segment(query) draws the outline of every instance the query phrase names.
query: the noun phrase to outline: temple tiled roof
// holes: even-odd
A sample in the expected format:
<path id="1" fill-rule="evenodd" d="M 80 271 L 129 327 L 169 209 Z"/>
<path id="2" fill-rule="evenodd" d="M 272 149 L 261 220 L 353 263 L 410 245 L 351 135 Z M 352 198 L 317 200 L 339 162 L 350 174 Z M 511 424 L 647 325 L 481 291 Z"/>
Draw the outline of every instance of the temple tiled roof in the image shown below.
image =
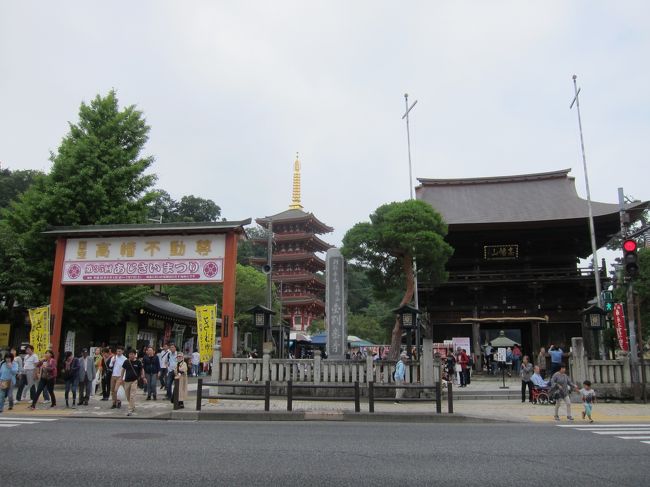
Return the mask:
<path id="1" fill-rule="evenodd" d="M 143 307 L 148 313 L 159 318 L 192 325 L 196 325 L 196 311 L 181 306 L 161 297 L 155 296 L 146 296 Z"/>
<path id="2" fill-rule="evenodd" d="M 434 179 L 418 178 L 420 184 L 416 189 L 416 197 L 431 204 L 450 225 L 532 222 L 586 219 L 588 215 L 587 201 L 578 196 L 575 186 L 575 178 L 568 176 L 570 169 L 550 172 L 512 176 L 458 179 Z M 592 201 L 593 217 L 610 216 L 619 212 L 618 204 L 611 204 Z M 648 207 L 648 202 L 637 202 L 626 205 L 633 218 Z"/>

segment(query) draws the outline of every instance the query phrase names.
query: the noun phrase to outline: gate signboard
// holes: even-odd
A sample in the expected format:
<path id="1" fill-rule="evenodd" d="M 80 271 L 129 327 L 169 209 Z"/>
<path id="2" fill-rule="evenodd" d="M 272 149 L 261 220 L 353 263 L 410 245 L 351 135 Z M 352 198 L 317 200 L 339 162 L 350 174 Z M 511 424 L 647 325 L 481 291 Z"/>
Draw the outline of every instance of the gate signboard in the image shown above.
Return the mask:
<path id="1" fill-rule="evenodd" d="M 66 247 L 62 283 L 67 285 L 84 284 L 149 284 L 158 283 L 221 282 L 223 278 L 223 266 L 225 250 L 225 235 L 172 235 L 144 237 L 131 235 L 119 238 L 77 238 L 68 240 Z"/>

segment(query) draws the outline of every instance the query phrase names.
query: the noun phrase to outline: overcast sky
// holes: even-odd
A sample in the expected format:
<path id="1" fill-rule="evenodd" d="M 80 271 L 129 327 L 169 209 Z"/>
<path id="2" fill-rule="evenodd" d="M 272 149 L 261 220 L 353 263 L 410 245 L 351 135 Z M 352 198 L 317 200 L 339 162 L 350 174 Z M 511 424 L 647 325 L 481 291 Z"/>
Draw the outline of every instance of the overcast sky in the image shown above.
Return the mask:
<path id="1" fill-rule="evenodd" d="M 190 194 L 214 200 L 229 220 L 255 218 L 286 210 L 291 200 L 293 159 L 298 150 L 302 163 L 302 205 L 336 230 L 324 238 L 337 246 L 348 228 L 365 219 L 378 205 L 410 197 L 403 94 L 418 102 L 410 117 L 414 177 L 447 178 L 522 174 L 571 168 L 580 195 L 585 195 L 576 113 L 568 108 L 573 96 L 572 74 L 578 75 L 592 199 L 616 204 L 618 186 L 639 199 L 648 199 L 650 142 L 650 1 L 436 1 L 418 2 L 372 1 L 129 1 L 85 2 L 1 2 L 0 7 L 0 157 L 3 168 L 49 170 L 48 152 L 56 150 L 71 121 L 76 121 L 79 104 L 114 88 L 122 105 L 136 104 L 152 128 L 145 154 L 154 156 L 158 185 L 177 198 Z"/>

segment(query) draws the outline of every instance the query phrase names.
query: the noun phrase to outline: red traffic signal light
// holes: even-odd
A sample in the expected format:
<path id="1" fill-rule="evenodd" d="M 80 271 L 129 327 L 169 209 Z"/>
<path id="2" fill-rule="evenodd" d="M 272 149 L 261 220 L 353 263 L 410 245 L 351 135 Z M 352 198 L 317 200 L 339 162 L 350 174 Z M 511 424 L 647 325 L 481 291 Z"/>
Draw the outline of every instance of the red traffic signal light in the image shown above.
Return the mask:
<path id="1" fill-rule="evenodd" d="M 626 275 L 630 277 L 635 277 L 639 271 L 637 252 L 637 244 L 635 240 L 629 239 L 623 242 L 624 261 L 625 271 Z"/>
<path id="2" fill-rule="evenodd" d="M 624 252 L 635 252 L 637 249 L 637 244 L 635 240 L 625 240 L 623 244 L 623 248 Z"/>

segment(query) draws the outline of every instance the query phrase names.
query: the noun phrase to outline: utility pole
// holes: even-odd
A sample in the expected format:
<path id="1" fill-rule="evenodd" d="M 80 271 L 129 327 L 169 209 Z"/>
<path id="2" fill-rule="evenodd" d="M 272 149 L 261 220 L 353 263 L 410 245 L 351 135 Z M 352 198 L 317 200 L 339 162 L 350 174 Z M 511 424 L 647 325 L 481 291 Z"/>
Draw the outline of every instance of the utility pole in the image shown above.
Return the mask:
<path id="1" fill-rule="evenodd" d="M 588 207 L 588 213 L 593 263 L 593 270 L 595 279 L 597 303 L 599 308 L 603 307 L 601 292 L 601 284 L 595 236 L 595 230 L 594 226 L 592 205 L 591 200 L 587 167 L 581 119 L 579 100 L 579 96 L 580 90 L 577 86 L 577 76 L 573 74 L 573 80 L 575 95 L 570 105 L 570 109 L 576 104 L 579 129 L 582 157 Z M 606 359 L 603 340 L 603 333 L 601 329 L 598 333 L 599 343 L 599 352 L 602 360 Z"/>
<path id="2" fill-rule="evenodd" d="M 413 189 L 412 168 L 410 137 L 409 113 L 417 103 L 416 99 L 409 108 L 408 102 L 408 93 L 404 93 L 405 105 L 405 112 L 401 119 L 406 120 L 408 156 L 409 172 L 409 190 L 410 200 L 414 199 Z M 418 282 L 417 273 L 417 263 L 415 258 L 413 258 L 414 304 L 415 308 L 419 310 Z M 420 356 L 420 326 L 416 317 L 416 338 L 418 357 Z M 407 352 L 410 358 L 411 355 L 411 351 L 409 346 Z"/>
<path id="3" fill-rule="evenodd" d="M 265 270 L 267 270 L 267 308 L 272 310 L 272 262 L 273 240 L 273 224 L 271 219 L 269 218 L 268 232 L 267 243 L 267 266 Z M 268 332 L 271 336 L 271 340 L 272 342 L 273 316 L 269 315 L 269 328 Z M 268 336 L 263 338 L 265 341 L 269 340 Z"/>

